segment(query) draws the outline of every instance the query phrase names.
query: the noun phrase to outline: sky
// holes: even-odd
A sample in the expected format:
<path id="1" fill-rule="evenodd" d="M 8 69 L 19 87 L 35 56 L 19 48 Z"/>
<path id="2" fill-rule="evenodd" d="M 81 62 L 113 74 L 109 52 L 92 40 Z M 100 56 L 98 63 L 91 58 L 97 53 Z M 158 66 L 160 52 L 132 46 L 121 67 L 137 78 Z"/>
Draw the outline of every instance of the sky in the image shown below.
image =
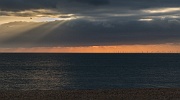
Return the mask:
<path id="1" fill-rule="evenodd" d="M 146 52 L 180 52 L 180 9 L 180 0 L 111 0 L 0 0 L 0 52 L 69 52 L 79 52 L 81 53 L 86 52 L 93 53 L 98 52 L 109 53 L 126 52 L 130 53 L 139 52 L 137 53 Z"/>

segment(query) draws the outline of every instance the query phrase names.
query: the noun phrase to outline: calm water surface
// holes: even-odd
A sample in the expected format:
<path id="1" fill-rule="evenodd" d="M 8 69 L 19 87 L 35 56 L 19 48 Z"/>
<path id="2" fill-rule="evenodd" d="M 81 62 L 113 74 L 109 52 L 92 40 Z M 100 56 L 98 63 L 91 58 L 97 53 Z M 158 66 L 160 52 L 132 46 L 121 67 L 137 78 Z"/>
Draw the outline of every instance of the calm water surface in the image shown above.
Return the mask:
<path id="1" fill-rule="evenodd" d="M 180 54 L 5 54 L 1 53 L 0 56 L 0 90 L 53 90 L 76 89 L 102 89 L 125 88 L 161 88 L 180 87 Z"/>

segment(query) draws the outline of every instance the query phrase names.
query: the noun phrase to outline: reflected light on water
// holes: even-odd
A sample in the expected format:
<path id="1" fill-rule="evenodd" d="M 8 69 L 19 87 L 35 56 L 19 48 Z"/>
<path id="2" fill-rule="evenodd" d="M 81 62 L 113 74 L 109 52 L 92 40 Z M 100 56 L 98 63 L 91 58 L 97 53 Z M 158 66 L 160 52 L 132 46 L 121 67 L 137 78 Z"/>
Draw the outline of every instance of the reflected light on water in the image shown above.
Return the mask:
<path id="1" fill-rule="evenodd" d="M 1 71 L 1 74 L 0 79 L 1 77 L 0 84 L 1 82 L 0 88 L 3 89 L 3 88 L 6 89 L 11 90 L 15 89 L 26 90 L 47 90 L 62 89 L 67 86 L 66 85 L 70 84 L 69 81 L 68 75 L 64 74 L 64 72 L 55 71 L 51 70 L 37 70 L 33 71 L 17 71 L 19 72 L 13 71 L 6 72 L 2 73 Z"/>
<path id="2" fill-rule="evenodd" d="M 0 73 L 0 89 L 11 90 L 17 89 L 20 90 L 52 90 L 63 89 L 68 86 L 71 82 L 71 78 L 72 79 L 69 74 L 66 70 L 67 63 L 63 61 L 65 59 L 61 59 L 61 61 L 57 61 L 57 60 L 48 56 L 48 58 L 45 57 L 47 56 L 42 56 L 42 58 L 39 54 L 38 58 L 35 56 L 26 56 L 29 58 L 22 61 L 21 57 L 11 60 L 8 60 L 9 58 L 3 59 L 5 60 L 4 63 L 1 63 L 2 66 L 6 66 L 5 68 L 1 68 Z M 7 59 L 8 61 L 6 64 L 6 61 Z M 20 60 L 21 62 L 18 61 Z"/>
<path id="3" fill-rule="evenodd" d="M 0 77 L 1 78 L 0 83 L 1 83 L 0 88 L 3 89 L 3 88 L 6 89 L 11 90 L 15 89 L 26 90 L 50 90 L 63 89 L 66 85 L 70 84 L 69 80 L 68 75 L 63 72 L 51 70 L 35 70 L 33 71 L 15 71 L 3 72 L 5 73 L 1 72 Z"/>

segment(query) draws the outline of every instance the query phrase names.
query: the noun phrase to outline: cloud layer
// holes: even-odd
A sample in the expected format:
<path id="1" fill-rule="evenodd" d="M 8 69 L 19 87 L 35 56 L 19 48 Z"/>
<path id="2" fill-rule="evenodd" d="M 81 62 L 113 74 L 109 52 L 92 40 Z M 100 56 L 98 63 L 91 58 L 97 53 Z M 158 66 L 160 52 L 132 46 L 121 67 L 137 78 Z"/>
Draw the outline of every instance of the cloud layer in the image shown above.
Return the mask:
<path id="1" fill-rule="evenodd" d="M 165 44 L 178 44 L 180 41 L 180 37 L 179 30 L 180 24 L 179 22 L 173 23 L 167 20 L 156 20 L 149 22 L 140 21 L 122 22 L 103 22 L 105 21 L 94 22 L 86 20 L 73 20 L 69 21 L 61 21 L 49 22 L 35 23 L 17 22 L 1 25 L 0 29 L 0 33 L 4 33 L 0 35 L 0 46 L 3 47 L 9 48 L 10 47 L 55 47 L 60 46 L 64 47 L 87 46 L 100 46 L 121 45 L 138 45 Z"/>
<path id="2" fill-rule="evenodd" d="M 43 0 L 43 2 L 39 0 L 0 0 L 0 15 L 9 16 L 33 17 L 51 17 L 62 18 L 62 16 L 66 16 L 68 14 L 71 14 L 75 16 L 73 17 L 93 20 L 119 20 L 128 21 L 144 19 L 159 19 L 166 18 L 179 20 L 180 6 L 179 8 L 180 1 L 178 0 L 173 0 L 173 2 L 169 0 L 124 0 L 72 0 Z M 71 17 L 73 16 L 67 16 L 67 17 Z"/>
<path id="3" fill-rule="evenodd" d="M 174 0 L 173 1 L 167 0 L 43 0 L 43 2 L 40 0 L 0 0 L 0 15 L 8 16 L 35 17 L 43 17 L 68 18 L 74 20 L 66 20 L 50 22 L 34 23 L 21 22 L 17 22 L 6 24 L 0 26 L 0 47 L 39 47 L 68 46 L 80 46 L 119 45 L 152 44 L 179 44 L 180 36 L 179 32 L 180 22 L 180 6 L 179 8 L 180 0 Z"/>
<path id="4" fill-rule="evenodd" d="M 78 3 L 76 4 L 80 3 L 93 5 L 97 6 L 102 5 L 109 4 L 109 1 L 107 0 L 42 0 L 44 1 L 38 0 L 0 0 L 0 9 L 3 10 L 11 11 L 22 10 L 37 9 L 56 9 L 59 4 L 66 3 Z M 73 8 L 73 5 L 72 6 Z"/>
<path id="5" fill-rule="evenodd" d="M 132 9 L 136 8 L 137 9 L 147 8 L 170 7 L 178 7 L 180 3 L 180 1 L 178 0 L 173 0 L 173 2 L 170 0 L 43 0 L 43 2 L 40 0 L 6 0 L 0 0 L 0 9 L 3 10 L 24 10 L 33 9 L 56 8 L 59 4 L 61 5 L 65 4 L 66 6 L 69 2 L 69 4 L 87 4 L 96 6 L 107 5 L 111 7 L 120 8 L 132 8 Z M 70 6 L 73 8 L 78 7 L 75 5 Z"/>

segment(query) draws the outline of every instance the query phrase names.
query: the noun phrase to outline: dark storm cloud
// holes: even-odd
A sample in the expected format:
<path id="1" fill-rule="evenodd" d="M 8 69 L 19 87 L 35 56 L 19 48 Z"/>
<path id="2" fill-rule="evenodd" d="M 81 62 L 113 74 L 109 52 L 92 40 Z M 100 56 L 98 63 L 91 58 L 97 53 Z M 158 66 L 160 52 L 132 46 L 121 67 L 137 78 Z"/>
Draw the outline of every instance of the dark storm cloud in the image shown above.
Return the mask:
<path id="1" fill-rule="evenodd" d="M 178 0 L 172 0 L 174 1 L 166 0 L 0 0 L 0 15 L 11 16 L 25 16 L 23 17 L 40 15 L 47 16 L 53 16 L 53 15 L 57 16 L 63 14 L 73 14 L 76 16 L 89 18 L 93 20 L 109 20 L 113 19 L 124 20 L 124 17 L 129 17 L 130 15 L 132 19 L 138 19 L 147 17 L 151 16 L 153 17 L 157 17 L 162 16 L 163 13 L 165 16 L 170 15 L 170 16 L 179 14 L 180 12 L 180 11 L 172 12 L 166 12 L 162 13 L 162 12 L 157 13 L 143 12 L 145 10 L 154 10 L 162 8 L 162 9 L 175 7 L 173 8 L 175 8 L 179 7 L 180 3 L 180 1 Z M 37 12 L 37 9 L 41 9 L 50 10 L 52 11 L 47 13 L 41 11 Z M 22 13 L 21 11 L 28 11 L 33 11 L 31 12 Z M 130 18 L 126 18 L 125 20 L 131 20 Z"/>
<path id="2" fill-rule="evenodd" d="M 76 2 L 79 3 L 86 3 L 92 5 L 104 5 L 109 3 L 109 1 L 108 0 L 0 0 L 0 8 L 1 10 L 14 11 L 24 10 L 35 9 L 54 9 L 58 7 L 56 6 L 60 3 L 64 3 L 64 1 L 66 1 L 66 3 Z"/>
<path id="3" fill-rule="evenodd" d="M 77 2 L 82 3 L 86 3 L 94 5 L 104 5 L 109 4 L 109 1 L 107 0 L 68 0 L 71 2 Z"/>
<path id="4" fill-rule="evenodd" d="M 173 20 L 176 22 L 172 22 L 168 20 L 155 20 L 151 22 L 136 21 L 126 22 L 117 22 L 119 21 L 113 22 L 93 22 L 85 20 L 75 20 L 73 21 L 65 21 L 67 22 L 60 21 L 41 23 L 34 23 L 16 22 L 2 25 L 0 28 L 0 33 L 6 33 L 0 35 L 0 47 L 7 47 L 5 48 L 14 47 L 46 47 L 63 46 L 67 47 L 78 46 L 96 46 L 101 45 L 99 46 L 116 45 L 132 45 L 141 44 L 145 45 L 150 44 L 160 44 L 173 43 L 175 44 L 180 42 L 180 37 L 179 30 L 180 24 L 178 20 Z M 25 27 L 26 26 L 32 27 L 34 26 L 38 26 L 36 27 L 27 29 L 26 31 L 23 30 L 15 32 L 10 30 L 16 30 L 19 28 Z"/>
<path id="5" fill-rule="evenodd" d="M 50 15 L 59 17 L 60 18 L 75 18 L 74 20 L 64 21 L 60 21 L 41 23 L 27 23 L 23 22 L 17 23 L 17 22 L 6 24 L 0 26 L 0 47 L 34 47 L 67 46 L 83 46 L 106 45 L 112 45 L 145 44 L 151 44 L 180 43 L 180 14 L 180 0 L 128 0 L 42 0 L 0 0 L 0 5 L 1 15 L 14 16 L 31 16 L 42 15 L 46 16 Z"/>
<path id="6" fill-rule="evenodd" d="M 36 9 L 47 8 L 56 8 L 57 0 L 42 0 L 44 1 L 40 0 L 0 0 L 0 8 L 1 10 L 14 11 L 19 10 L 17 11 L 22 10 Z"/>
<path id="7" fill-rule="evenodd" d="M 59 4 L 62 5 L 65 3 L 74 3 L 78 4 L 78 3 L 94 5 L 98 6 L 103 5 L 109 5 L 109 7 L 114 8 L 123 8 L 138 9 L 147 8 L 170 7 L 178 7 L 180 5 L 180 1 L 178 0 L 144 0 L 0 0 L 0 9 L 3 10 L 20 10 L 37 9 L 41 9 L 48 8 L 46 9 L 53 8 L 57 8 L 57 7 Z M 75 5 L 71 5 L 72 8 L 79 8 Z M 83 9 L 82 7 L 81 9 Z"/>

